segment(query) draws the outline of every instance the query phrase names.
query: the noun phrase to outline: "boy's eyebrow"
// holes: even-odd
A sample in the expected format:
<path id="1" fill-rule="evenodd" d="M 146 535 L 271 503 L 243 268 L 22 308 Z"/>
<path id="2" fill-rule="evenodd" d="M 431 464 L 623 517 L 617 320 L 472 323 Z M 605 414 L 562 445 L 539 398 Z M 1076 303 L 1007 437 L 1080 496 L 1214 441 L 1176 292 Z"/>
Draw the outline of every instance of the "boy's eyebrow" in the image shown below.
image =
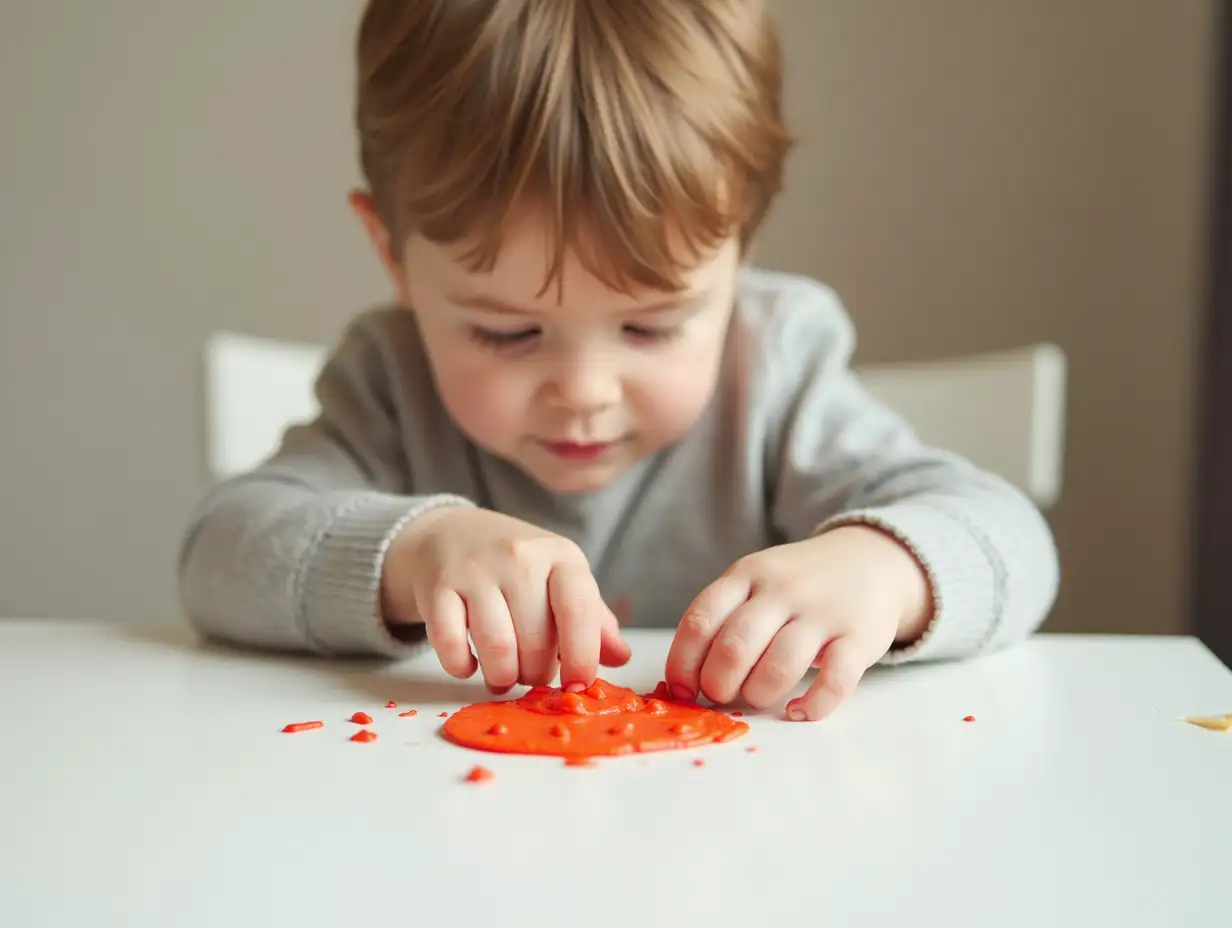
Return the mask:
<path id="1" fill-rule="evenodd" d="M 512 315 L 533 316 L 540 315 L 541 311 L 518 306 L 493 296 L 465 292 L 447 295 L 447 300 L 454 305 L 473 310 Z M 701 302 L 706 296 L 706 292 L 698 290 L 681 292 L 641 305 L 628 308 L 627 313 L 631 315 L 647 315 L 660 312 L 690 308 Z"/>

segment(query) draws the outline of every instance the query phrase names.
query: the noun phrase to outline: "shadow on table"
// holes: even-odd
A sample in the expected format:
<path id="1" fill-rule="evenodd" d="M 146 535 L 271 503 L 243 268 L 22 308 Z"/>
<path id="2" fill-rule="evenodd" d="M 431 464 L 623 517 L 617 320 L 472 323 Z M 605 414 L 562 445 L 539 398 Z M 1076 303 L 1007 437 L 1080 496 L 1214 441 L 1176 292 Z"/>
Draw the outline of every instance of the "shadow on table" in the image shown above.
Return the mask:
<path id="1" fill-rule="evenodd" d="M 453 711 L 462 705 L 496 699 L 517 697 L 527 688 L 518 686 L 505 696 L 497 696 L 487 689 L 480 674 L 464 681 L 451 678 L 443 671 L 430 648 L 406 658 L 354 657 L 344 658 L 241 647 L 201 636 L 189 627 L 149 627 L 119 626 L 116 631 L 128 639 L 184 657 L 194 654 L 207 660 L 207 667 L 259 668 L 267 681 L 273 676 L 286 676 L 289 686 L 311 677 L 319 686 L 359 700 L 364 707 L 384 707 L 390 700 L 406 708 L 417 708 L 424 704 Z M 945 664 L 904 667 L 873 666 L 867 670 L 859 686 L 860 702 L 895 701 L 908 680 L 947 675 Z M 790 694 L 763 710 L 752 709 L 740 699 L 722 708 L 743 711 L 746 715 L 781 716 L 789 698 L 803 694 L 813 682 L 817 671 L 811 670 Z M 619 670 L 608 679 L 619 680 Z M 655 683 L 647 680 L 647 692 Z"/>
<path id="2" fill-rule="evenodd" d="M 115 630 L 124 637 L 153 648 L 164 649 L 179 656 L 199 655 L 215 666 L 221 664 L 238 667 L 260 667 L 264 673 L 274 672 L 300 678 L 307 676 L 317 677 L 332 688 L 341 688 L 367 703 L 393 701 L 411 708 L 417 703 L 443 704 L 454 707 L 496 698 L 486 687 L 480 675 L 466 681 L 449 678 L 439 666 L 430 649 L 404 659 L 330 657 L 313 654 L 243 648 L 203 637 L 188 627 L 122 626 Z"/>

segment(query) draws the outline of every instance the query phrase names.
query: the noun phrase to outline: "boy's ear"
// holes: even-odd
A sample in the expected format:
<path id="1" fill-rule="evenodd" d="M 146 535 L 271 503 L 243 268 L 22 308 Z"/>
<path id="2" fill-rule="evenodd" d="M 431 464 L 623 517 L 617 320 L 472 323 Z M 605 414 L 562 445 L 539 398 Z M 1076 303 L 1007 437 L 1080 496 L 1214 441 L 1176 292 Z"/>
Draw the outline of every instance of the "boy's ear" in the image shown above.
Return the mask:
<path id="1" fill-rule="evenodd" d="M 401 254 L 394 254 L 391 236 L 388 229 L 379 214 L 370 194 L 361 190 L 351 191 L 348 197 L 349 205 L 363 225 L 373 248 L 395 287 L 399 299 L 404 305 L 410 306 Z"/>

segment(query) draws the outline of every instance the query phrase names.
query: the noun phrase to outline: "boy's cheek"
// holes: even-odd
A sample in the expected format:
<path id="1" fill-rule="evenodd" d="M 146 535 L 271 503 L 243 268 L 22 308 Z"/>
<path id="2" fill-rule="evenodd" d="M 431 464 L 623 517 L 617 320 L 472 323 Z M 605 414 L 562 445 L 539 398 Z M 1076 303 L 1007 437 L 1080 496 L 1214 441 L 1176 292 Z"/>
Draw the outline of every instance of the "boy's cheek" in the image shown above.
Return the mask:
<path id="1" fill-rule="evenodd" d="M 689 377 L 688 368 L 684 368 L 645 386 L 640 404 L 646 410 L 640 418 L 668 443 L 672 442 L 694 425 L 705 409 L 713 392 L 713 383 L 694 368 L 694 375 Z"/>
<path id="2" fill-rule="evenodd" d="M 651 375 L 641 381 L 638 402 L 645 412 L 642 418 L 656 423 L 656 431 L 664 433 L 669 443 L 695 424 L 708 405 L 714 393 L 720 359 L 717 346 L 702 344 L 657 359 Z"/>
<path id="3" fill-rule="evenodd" d="M 488 440 L 482 443 L 498 444 L 508 433 L 519 431 L 523 417 L 516 384 L 486 379 L 480 376 L 452 378 L 449 386 L 442 390 L 444 403 L 462 428 Z"/>
<path id="4" fill-rule="evenodd" d="M 522 428 L 526 404 L 525 387 L 517 378 L 503 375 L 491 365 L 465 364 L 452 364 L 443 359 L 436 367 L 437 387 L 442 403 L 461 431 L 481 446 L 500 450 L 516 439 Z"/>

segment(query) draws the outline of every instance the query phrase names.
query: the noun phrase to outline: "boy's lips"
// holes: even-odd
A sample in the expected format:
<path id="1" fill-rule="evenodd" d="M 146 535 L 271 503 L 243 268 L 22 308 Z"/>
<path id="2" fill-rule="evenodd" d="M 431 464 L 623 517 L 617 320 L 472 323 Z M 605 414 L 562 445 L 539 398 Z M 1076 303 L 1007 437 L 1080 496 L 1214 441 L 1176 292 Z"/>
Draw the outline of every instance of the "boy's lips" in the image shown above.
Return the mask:
<path id="1" fill-rule="evenodd" d="M 617 443 L 613 441 L 594 442 L 554 441 L 546 440 L 541 443 L 550 453 L 559 458 L 570 461 L 592 461 L 600 458 Z"/>

